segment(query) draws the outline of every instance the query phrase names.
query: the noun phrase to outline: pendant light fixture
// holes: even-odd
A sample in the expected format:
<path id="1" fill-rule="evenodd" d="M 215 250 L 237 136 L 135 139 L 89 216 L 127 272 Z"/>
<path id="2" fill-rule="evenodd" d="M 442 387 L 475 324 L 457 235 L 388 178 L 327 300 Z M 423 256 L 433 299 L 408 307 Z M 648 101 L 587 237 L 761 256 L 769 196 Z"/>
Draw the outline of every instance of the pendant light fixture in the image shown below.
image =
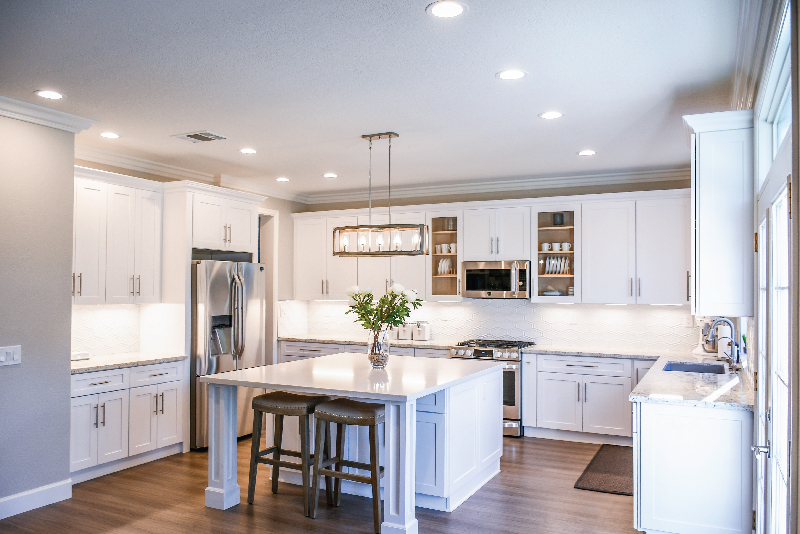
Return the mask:
<path id="1" fill-rule="evenodd" d="M 391 215 L 391 140 L 400 136 L 392 131 L 383 133 L 362 135 L 362 138 L 369 140 L 369 224 L 365 225 L 338 227 L 333 229 L 333 254 L 337 256 L 403 256 L 426 255 L 428 250 L 427 226 L 423 224 L 392 224 Z M 388 206 L 389 224 L 383 225 L 372 225 L 372 146 L 373 140 L 388 139 L 388 157 L 389 199 Z"/>

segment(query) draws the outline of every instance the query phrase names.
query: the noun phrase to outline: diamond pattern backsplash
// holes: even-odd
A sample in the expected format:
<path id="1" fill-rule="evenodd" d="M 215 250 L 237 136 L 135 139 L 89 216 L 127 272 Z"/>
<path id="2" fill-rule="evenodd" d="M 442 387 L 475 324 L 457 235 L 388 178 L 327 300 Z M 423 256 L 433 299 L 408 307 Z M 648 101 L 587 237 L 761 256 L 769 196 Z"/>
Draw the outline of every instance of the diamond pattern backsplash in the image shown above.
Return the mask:
<path id="1" fill-rule="evenodd" d="M 138 352 L 140 347 L 140 311 L 138 305 L 73 305 L 72 310 L 72 323 L 71 348 L 72 352 L 85 351 L 93 356 L 119 353 Z"/>
<path id="2" fill-rule="evenodd" d="M 691 350 L 696 346 L 699 334 L 688 307 L 638 305 L 616 306 L 585 304 L 568 305 L 532 303 L 524 300 L 472 300 L 459 303 L 426 302 L 411 314 L 411 321 L 428 321 L 431 325 L 432 339 L 463 340 L 474 338 L 486 338 L 532 340 L 538 345 L 556 345 L 590 349 L 595 348 L 647 350 Z M 343 302 L 321 302 L 281 301 L 278 331 L 280 336 L 315 335 L 360 339 L 366 335 L 363 328 L 356 324 L 352 314 L 344 315 L 348 305 Z"/>

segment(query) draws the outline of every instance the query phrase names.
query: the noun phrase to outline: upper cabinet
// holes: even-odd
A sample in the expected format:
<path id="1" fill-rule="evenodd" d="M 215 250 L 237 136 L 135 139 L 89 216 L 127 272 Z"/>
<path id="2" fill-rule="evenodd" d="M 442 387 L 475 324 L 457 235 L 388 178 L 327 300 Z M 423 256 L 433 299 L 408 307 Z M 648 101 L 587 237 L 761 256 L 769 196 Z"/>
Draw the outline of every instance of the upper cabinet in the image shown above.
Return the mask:
<path id="1" fill-rule="evenodd" d="M 469 209 L 463 211 L 464 229 L 464 242 L 463 261 L 506 261 L 527 260 L 530 256 L 530 207 L 508 207 L 505 208 Z"/>
<path id="2" fill-rule="evenodd" d="M 414 290 L 424 300 L 426 292 L 426 256 L 422 255 L 414 256 L 394 256 L 390 258 L 391 268 L 391 275 L 390 280 L 391 284 L 398 283 L 407 289 Z M 411 213 L 400 213 L 392 216 L 392 223 L 405 224 L 425 224 L 425 212 L 413 212 Z M 410 236 L 401 236 L 401 250 L 412 250 L 412 241 Z"/>
<path id="3" fill-rule="evenodd" d="M 357 217 L 349 217 L 332 217 L 325 220 L 326 225 L 325 232 L 324 258 L 320 264 L 326 269 L 324 273 L 325 285 L 325 299 L 332 300 L 348 300 L 349 297 L 346 292 L 348 288 L 358 284 L 358 258 L 333 256 L 333 232 L 334 228 L 346 226 L 353 226 L 357 224 Z"/>
<path id="4" fill-rule="evenodd" d="M 257 203 L 249 203 L 226 198 L 223 193 L 218 194 L 194 193 L 192 220 L 192 248 L 216 250 L 225 250 L 256 253 L 257 249 L 258 207 Z"/>
<path id="5" fill-rule="evenodd" d="M 754 231 L 752 214 L 754 209 L 753 158 L 753 110 L 743 110 L 687 116 L 683 119 L 693 132 L 691 138 L 692 175 L 691 179 L 693 232 L 692 236 L 690 275 L 691 308 L 694 315 L 743 317 L 753 315 L 753 277 Z"/>
<path id="6" fill-rule="evenodd" d="M 426 212 L 426 222 L 429 234 L 429 255 L 425 261 L 426 277 L 426 297 L 431 300 L 452 301 L 461 301 L 461 263 L 463 259 L 464 235 L 464 225 L 463 212 L 459 210 L 444 210 Z"/>
<path id="7" fill-rule="evenodd" d="M 80 170 L 80 174 L 93 178 L 75 177 L 73 269 L 73 295 L 75 304 L 112 304 L 161 302 L 161 259 L 163 194 L 158 190 L 162 185 L 147 181 L 98 171 Z M 143 189 L 150 186 L 154 189 Z"/>
<path id="8" fill-rule="evenodd" d="M 582 303 L 631 304 L 636 302 L 634 287 L 636 273 L 635 246 L 635 201 L 585 203 L 582 208 Z"/>
<path id="9" fill-rule="evenodd" d="M 534 208 L 532 212 L 532 238 L 531 247 L 534 252 L 531 264 L 531 301 L 536 302 L 581 303 L 581 204 L 556 204 Z"/>
<path id="10" fill-rule="evenodd" d="M 318 219 L 295 219 L 294 224 L 294 299 L 299 300 L 325 300 L 326 260 L 326 218 Z"/>

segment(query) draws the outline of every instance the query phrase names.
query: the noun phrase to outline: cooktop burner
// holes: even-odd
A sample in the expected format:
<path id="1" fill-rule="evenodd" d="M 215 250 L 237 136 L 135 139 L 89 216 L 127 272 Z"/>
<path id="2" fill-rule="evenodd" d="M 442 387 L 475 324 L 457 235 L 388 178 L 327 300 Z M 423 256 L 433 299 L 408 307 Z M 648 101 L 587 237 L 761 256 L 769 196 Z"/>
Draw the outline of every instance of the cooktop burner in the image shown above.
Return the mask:
<path id="1" fill-rule="evenodd" d="M 462 347 L 475 347 L 501 349 L 509 349 L 513 348 L 520 349 L 535 345 L 535 343 L 530 341 L 493 340 L 483 339 L 474 339 L 457 343 L 457 346 Z"/>

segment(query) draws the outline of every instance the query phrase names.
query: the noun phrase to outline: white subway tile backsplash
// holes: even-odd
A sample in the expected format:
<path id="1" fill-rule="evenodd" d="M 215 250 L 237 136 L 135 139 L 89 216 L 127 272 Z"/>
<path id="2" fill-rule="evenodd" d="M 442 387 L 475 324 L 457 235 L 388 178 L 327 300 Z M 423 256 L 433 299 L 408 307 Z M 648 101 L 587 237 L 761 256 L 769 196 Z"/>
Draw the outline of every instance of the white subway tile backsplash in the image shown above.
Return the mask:
<path id="1" fill-rule="evenodd" d="M 140 348 L 140 311 L 138 305 L 74 305 L 72 309 L 72 321 L 71 348 L 72 352 L 83 351 L 89 352 L 91 356 L 119 353 L 138 352 Z"/>

